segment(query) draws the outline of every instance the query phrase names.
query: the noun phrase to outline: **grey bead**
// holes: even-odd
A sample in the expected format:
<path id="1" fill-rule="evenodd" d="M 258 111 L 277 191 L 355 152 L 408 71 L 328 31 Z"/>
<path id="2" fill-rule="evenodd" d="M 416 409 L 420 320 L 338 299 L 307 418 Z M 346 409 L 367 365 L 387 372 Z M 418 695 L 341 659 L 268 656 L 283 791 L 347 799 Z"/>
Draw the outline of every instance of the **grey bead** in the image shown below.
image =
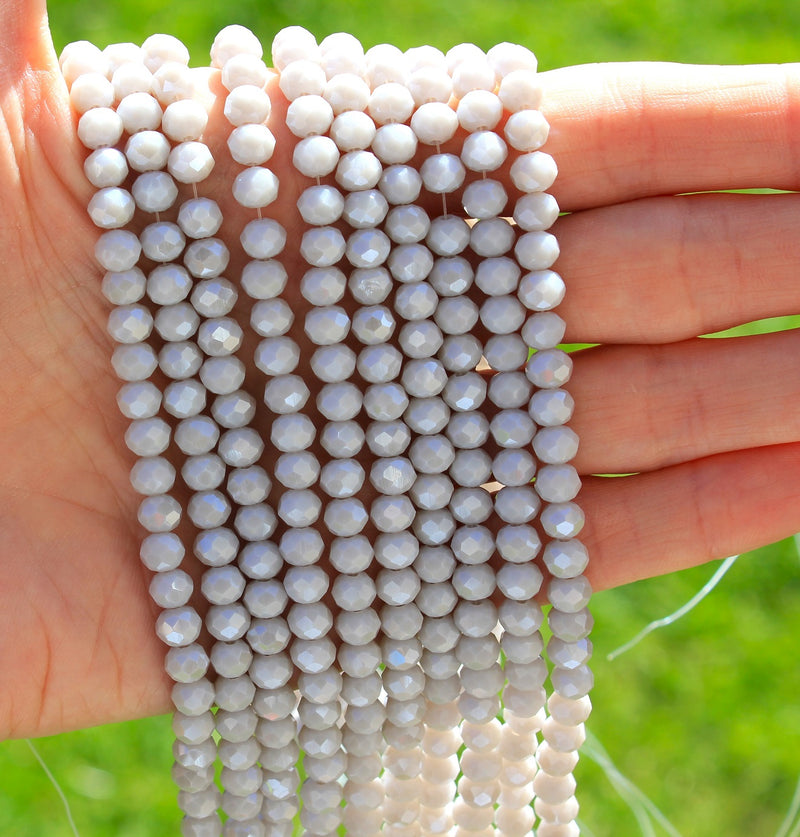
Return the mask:
<path id="1" fill-rule="evenodd" d="M 439 433 L 447 427 L 451 415 L 449 407 L 441 398 L 434 396 L 430 397 L 416 397 L 411 399 L 403 417 L 410 430 L 421 435 L 430 435 Z"/>
<path id="2" fill-rule="evenodd" d="M 238 293 L 234 285 L 226 279 L 219 277 L 206 279 L 197 283 L 192 290 L 191 301 L 195 309 L 202 317 L 222 317 L 231 312 L 237 300 Z"/>
<path id="3" fill-rule="evenodd" d="M 389 344 L 379 344 L 364 347 L 359 353 L 357 361 L 358 372 L 364 380 L 370 383 L 387 383 L 395 379 L 401 372 L 403 357 L 396 347 Z"/>
<path id="4" fill-rule="evenodd" d="M 194 379 L 186 379 L 186 380 L 171 382 L 164 390 L 163 402 L 165 411 L 178 418 L 186 418 L 197 415 L 206 407 L 206 390 L 200 382 Z"/>
<path id="5" fill-rule="evenodd" d="M 236 558 L 239 547 L 239 541 L 234 532 L 229 529 L 220 527 L 199 532 L 193 543 L 193 553 L 202 563 L 211 566 L 222 566 L 230 563 Z"/>
<path id="6" fill-rule="evenodd" d="M 226 428 L 242 427 L 248 425 L 255 414 L 255 399 L 248 393 L 241 391 L 235 391 L 231 393 L 219 395 L 214 401 L 211 408 L 212 415 L 219 425 Z"/>
<path id="7" fill-rule="evenodd" d="M 382 267 L 364 268 L 352 270 L 348 282 L 348 287 L 353 299 L 363 305 L 372 305 L 379 304 L 385 300 L 391 291 L 393 283 L 388 271 Z"/>
<path id="8" fill-rule="evenodd" d="M 407 449 L 411 438 L 410 429 L 406 422 L 397 420 L 392 421 L 377 421 L 369 424 L 366 431 L 366 441 L 369 448 L 375 455 L 384 457 L 399 456 Z"/>

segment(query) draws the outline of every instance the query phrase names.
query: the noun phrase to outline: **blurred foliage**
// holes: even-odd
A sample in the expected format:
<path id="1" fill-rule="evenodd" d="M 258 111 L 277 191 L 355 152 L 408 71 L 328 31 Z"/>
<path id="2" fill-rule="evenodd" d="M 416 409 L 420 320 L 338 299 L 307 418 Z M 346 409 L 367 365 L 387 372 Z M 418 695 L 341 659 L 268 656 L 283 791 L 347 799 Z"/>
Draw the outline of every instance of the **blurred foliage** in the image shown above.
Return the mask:
<path id="1" fill-rule="evenodd" d="M 774 835 L 788 808 L 798 776 L 800 668 L 796 665 L 800 626 L 798 554 L 791 540 L 742 557 L 711 596 L 680 622 L 655 633 L 612 663 L 605 656 L 638 632 L 647 622 L 670 613 L 691 597 L 711 575 L 712 567 L 702 567 L 596 595 L 593 608 L 596 617 L 592 730 L 625 775 L 651 797 L 684 837 Z M 216 30 L 233 21 L 252 27 L 266 43 L 282 25 L 302 24 L 321 37 L 333 31 L 353 31 L 367 46 L 387 40 L 405 48 L 427 42 L 443 48 L 470 40 L 484 47 L 509 39 L 534 47 L 543 68 L 600 61 L 657 60 L 710 63 L 781 62 L 797 57 L 800 5 L 781 0 L 657 0 L 460 0 L 456 3 L 366 0 L 334 3 L 317 0 L 232 0 L 223 4 L 201 4 L 194 0 L 116 0 L 60 0 L 49 4 L 56 49 L 75 39 L 89 39 L 101 45 L 121 41 L 140 41 L 157 30 L 177 34 L 191 47 L 194 63 L 204 63 Z M 172 737 L 168 718 L 157 718 L 66 734 L 38 741 L 37 747 L 69 799 L 81 837 L 157 837 L 178 832 L 178 814 L 169 775 Z M 12 837 L 58 837 L 72 834 L 57 795 L 24 741 L 0 744 L 0 834 Z M 584 756 L 577 773 L 585 835 L 624 837 L 640 833 L 634 818 L 596 765 Z"/>

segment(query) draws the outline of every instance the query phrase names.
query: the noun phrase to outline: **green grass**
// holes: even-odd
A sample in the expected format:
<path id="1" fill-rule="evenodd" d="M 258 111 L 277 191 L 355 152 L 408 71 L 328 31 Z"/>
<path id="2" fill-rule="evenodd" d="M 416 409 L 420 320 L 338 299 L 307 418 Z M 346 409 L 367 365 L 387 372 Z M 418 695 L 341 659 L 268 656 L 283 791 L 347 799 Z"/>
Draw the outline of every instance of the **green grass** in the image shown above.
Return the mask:
<path id="1" fill-rule="evenodd" d="M 800 770 L 800 668 L 797 663 L 800 628 L 800 572 L 794 544 L 789 540 L 741 558 L 710 597 L 678 623 L 656 632 L 612 663 L 604 658 L 651 621 L 675 610 L 704 584 L 714 569 L 706 566 L 596 595 L 594 710 L 589 726 L 623 773 L 654 801 L 684 837 L 772 837 L 790 804 Z M 413 0 L 404 3 L 235 0 L 225 4 L 200 4 L 195 0 L 122 0 L 109 4 L 86 0 L 61 0 L 49 4 L 57 49 L 72 39 L 87 38 L 98 43 L 142 39 L 156 30 L 177 33 L 191 46 L 195 63 L 204 63 L 214 32 L 226 23 L 241 22 L 254 28 L 267 42 L 276 29 L 291 22 L 309 26 L 319 37 L 336 30 L 353 31 L 368 45 L 387 40 L 405 47 L 427 42 L 444 48 L 469 39 L 485 47 L 502 40 L 524 41 L 537 51 L 542 67 L 610 60 L 661 60 L 718 63 L 789 61 L 796 58 L 800 5 L 774 0 L 754 4 L 749 0 L 506 0 L 441 3 Z M 82 837 L 156 837 L 178 833 L 178 814 L 169 775 L 172 737 L 168 718 L 157 718 L 43 738 L 35 744 L 66 794 Z M 0 834 L 10 837 L 62 837 L 72 833 L 56 792 L 24 741 L 0 744 Z M 584 755 L 577 773 L 586 835 L 624 837 L 640 833 L 631 811 L 616 795 L 601 770 Z"/>

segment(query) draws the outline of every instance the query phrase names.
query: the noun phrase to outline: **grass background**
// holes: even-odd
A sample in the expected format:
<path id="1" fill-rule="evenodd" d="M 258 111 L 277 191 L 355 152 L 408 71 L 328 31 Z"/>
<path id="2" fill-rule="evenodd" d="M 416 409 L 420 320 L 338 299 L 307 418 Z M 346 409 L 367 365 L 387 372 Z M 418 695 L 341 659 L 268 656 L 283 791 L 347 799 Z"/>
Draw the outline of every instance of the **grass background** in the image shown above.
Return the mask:
<path id="1" fill-rule="evenodd" d="M 800 633 L 798 554 L 793 540 L 742 557 L 711 596 L 679 623 L 649 636 L 638 646 L 611 663 L 605 656 L 651 621 L 679 607 L 703 585 L 714 569 L 708 566 L 602 593 L 595 597 L 595 709 L 589 726 L 623 773 L 658 805 L 683 837 L 772 837 L 788 811 L 800 770 L 798 637 Z M 335 30 L 352 31 L 367 45 L 388 40 L 404 48 L 429 42 L 442 48 L 471 40 L 486 48 L 499 40 L 517 40 L 536 49 L 542 68 L 599 61 L 642 60 L 724 63 L 790 61 L 799 54 L 800 4 L 778 0 L 657 0 L 461 0 L 454 2 L 359 0 L 335 3 L 304 0 L 231 0 L 223 4 L 200 4 L 195 0 L 117 0 L 53 0 L 49 5 L 56 48 L 82 37 L 98 43 L 140 41 L 157 30 L 179 35 L 189 45 L 196 63 L 204 62 L 215 31 L 230 21 L 250 25 L 267 42 L 281 26 L 299 22 L 321 37 Z M 169 777 L 171 736 L 169 720 L 164 717 L 65 734 L 36 742 L 40 753 L 66 792 L 82 837 L 155 837 L 178 833 L 178 813 Z M 72 834 L 55 791 L 24 741 L 0 743 L 0 834 L 12 837 L 56 837 Z M 585 753 L 577 772 L 585 835 L 625 837 L 642 833 L 631 811 L 616 795 L 602 772 Z"/>

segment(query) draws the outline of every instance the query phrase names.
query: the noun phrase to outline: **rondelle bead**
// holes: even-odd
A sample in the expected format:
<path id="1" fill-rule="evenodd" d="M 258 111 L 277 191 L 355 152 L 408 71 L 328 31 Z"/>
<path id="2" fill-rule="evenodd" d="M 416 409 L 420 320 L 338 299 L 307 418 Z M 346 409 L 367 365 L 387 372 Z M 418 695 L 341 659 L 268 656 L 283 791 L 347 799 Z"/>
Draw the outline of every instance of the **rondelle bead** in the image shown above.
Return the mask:
<path id="1" fill-rule="evenodd" d="M 228 137 L 227 144 L 232 157 L 238 163 L 249 166 L 261 165 L 271 158 L 275 148 L 275 137 L 266 125 L 256 124 L 244 124 L 234 129 Z"/>

